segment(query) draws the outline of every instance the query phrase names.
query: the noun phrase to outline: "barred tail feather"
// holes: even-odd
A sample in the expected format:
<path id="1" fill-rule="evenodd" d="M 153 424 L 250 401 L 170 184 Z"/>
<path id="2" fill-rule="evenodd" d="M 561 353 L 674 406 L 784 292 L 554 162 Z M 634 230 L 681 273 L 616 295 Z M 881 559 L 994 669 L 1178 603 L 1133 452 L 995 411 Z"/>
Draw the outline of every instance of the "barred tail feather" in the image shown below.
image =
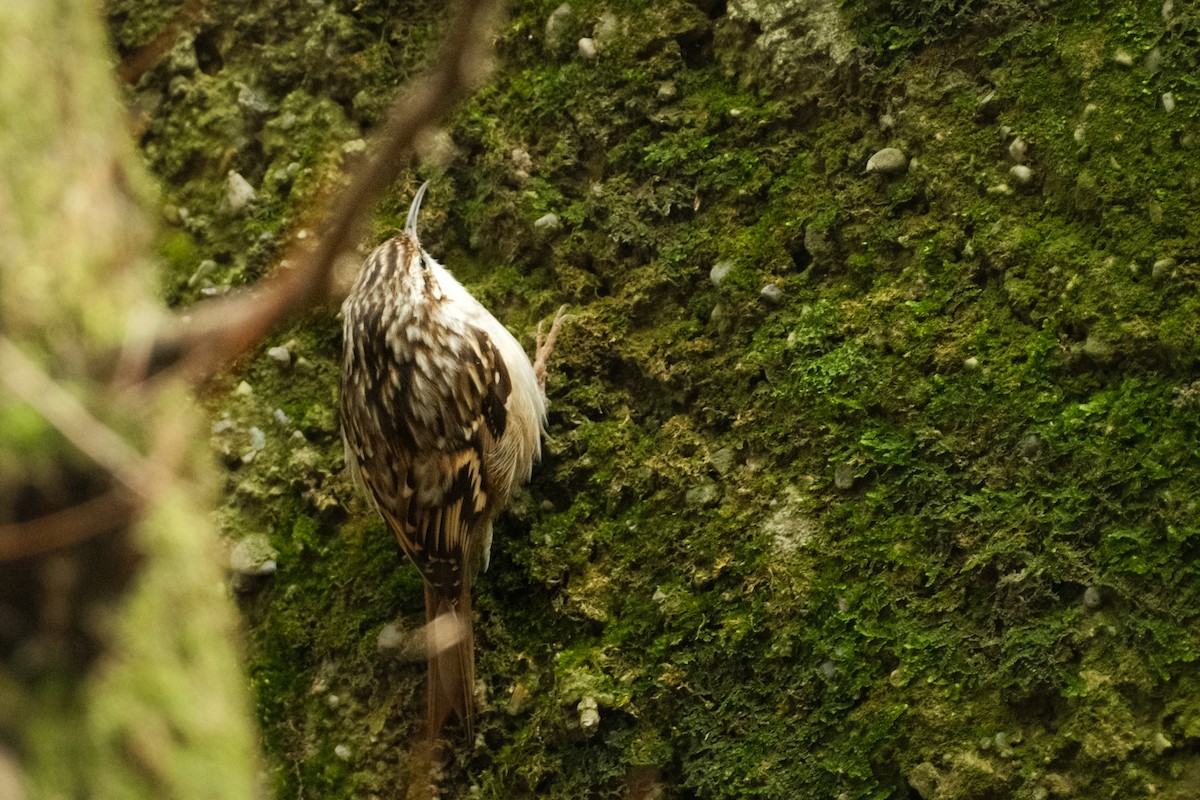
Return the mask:
<path id="1" fill-rule="evenodd" d="M 431 742 L 439 738 L 444 724 L 452 711 L 457 715 L 469 741 L 474 739 L 474 648 L 469 588 L 464 590 L 455 601 L 439 595 L 427 582 L 425 589 L 427 620 L 428 679 L 427 734 Z"/>

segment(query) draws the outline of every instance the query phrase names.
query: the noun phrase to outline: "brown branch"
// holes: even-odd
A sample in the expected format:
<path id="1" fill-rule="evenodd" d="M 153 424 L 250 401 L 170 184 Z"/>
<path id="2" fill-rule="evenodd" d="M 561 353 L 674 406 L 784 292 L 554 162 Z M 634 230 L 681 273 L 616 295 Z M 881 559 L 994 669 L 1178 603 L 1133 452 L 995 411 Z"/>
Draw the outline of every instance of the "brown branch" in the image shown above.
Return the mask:
<path id="1" fill-rule="evenodd" d="M 126 83 L 135 84 L 147 72 L 155 66 L 177 42 L 184 29 L 191 25 L 201 14 L 207 4 L 207 0 L 188 0 L 171 18 L 164 27 L 150 42 L 143 46 L 135 53 L 121 62 L 116 71 L 118 77 Z"/>
<path id="2" fill-rule="evenodd" d="M 137 505 L 129 493 L 118 488 L 69 508 L 28 521 L 0 525 L 0 563 L 53 552 L 126 526 L 132 521 Z"/>
<path id="3" fill-rule="evenodd" d="M 202 383 L 282 324 L 329 295 L 333 266 L 340 256 L 352 250 L 356 243 L 357 228 L 381 193 L 396 180 L 405 165 L 405 159 L 426 131 L 445 118 L 478 82 L 490 43 L 490 25 L 499 15 L 500 0 L 463 0 L 452 20 L 442 49 L 431 71 L 397 97 L 381 130 L 374 138 L 370 158 L 360 164 L 348 186 L 330 201 L 311 248 L 294 242 L 284 260 L 293 267 L 277 269 L 262 284 L 238 296 L 205 303 L 191 310 L 192 322 L 181 332 L 155 343 L 157 352 L 178 353 L 177 367 L 194 383 Z"/>

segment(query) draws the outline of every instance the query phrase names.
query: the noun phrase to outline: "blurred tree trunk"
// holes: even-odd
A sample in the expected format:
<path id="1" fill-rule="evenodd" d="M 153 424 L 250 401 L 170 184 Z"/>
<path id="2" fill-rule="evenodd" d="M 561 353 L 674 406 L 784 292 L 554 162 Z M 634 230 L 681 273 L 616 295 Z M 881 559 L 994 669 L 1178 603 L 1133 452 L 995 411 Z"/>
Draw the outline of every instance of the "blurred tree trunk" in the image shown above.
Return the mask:
<path id="1" fill-rule="evenodd" d="M 234 614 L 226 596 L 207 514 L 210 481 L 202 448 L 195 447 L 200 418 L 183 386 L 159 383 L 149 390 L 118 389 L 122 365 L 138 357 L 130 342 L 146 341 L 159 314 L 143 253 L 151 232 L 140 202 L 148 195 L 126 128 L 98 4 L 89 0 L 8 0 L 0 5 L 0 797 L 237 798 L 258 794 L 259 759 Z"/>

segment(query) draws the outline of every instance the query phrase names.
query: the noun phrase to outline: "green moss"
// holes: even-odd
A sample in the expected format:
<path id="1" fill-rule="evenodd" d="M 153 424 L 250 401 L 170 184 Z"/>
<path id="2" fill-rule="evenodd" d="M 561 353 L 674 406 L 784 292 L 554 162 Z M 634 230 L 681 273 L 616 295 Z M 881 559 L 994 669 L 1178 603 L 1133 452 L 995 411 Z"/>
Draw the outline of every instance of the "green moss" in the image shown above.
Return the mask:
<path id="1" fill-rule="evenodd" d="M 458 152 L 427 198 L 422 237 L 523 338 L 562 301 L 575 306 L 555 359 L 547 459 L 497 529 L 491 571 L 478 582 L 482 746 L 454 751 L 444 777 L 447 795 L 587 797 L 620 791 L 630 769 L 654 765 L 670 797 L 905 797 L 911 774 L 935 782 L 942 798 L 1080 793 L 1129 797 L 1186 791 L 1196 724 L 1185 708 L 1196 679 L 1196 476 L 1194 247 L 1196 157 L 1189 16 L 1165 32 L 1159 11 L 1060 3 L 1050 15 L 1022 3 L 845 3 L 843 14 L 867 48 L 813 96 L 730 70 L 741 23 L 708 20 L 691 4 L 576 3 L 561 48 L 543 42 L 555 2 L 518 5 L 500 40 L 501 68 L 449 129 Z M 320 313 L 274 341 L 301 358 L 289 371 L 262 355 L 239 367 L 254 394 L 212 398 L 233 426 L 213 438 L 232 466 L 221 521 L 231 536 L 266 530 L 280 554 L 279 574 L 243 598 L 252 640 L 251 666 L 282 796 L 398 796 L 387 777 L 405 769 L 421 707 L 421 666 L 397 664 L 374 649 L 384 623 L 419 624 L 420 582 L 344 477 L 334 411 L 338 324 Z M 305 11 L 291 30 L 252 20 L 284 54 L 307 53 L 312 73 L 300 75 L 280 59 L 257 81 L 251 57 L 228 47 L 223 67 L 196 84 L 197 108 L 167 102 L 146 143 L 173 203 L 194 206 L 206 218 L 163 241 L 177 281 L 212 257 L 220 281 L 241 281 L 263 268 L 342 158 L 340 150 L 418 62 L 436 24 L 421 14 L 409 24 L 362 3 Z M 262 197 L 248 216 L 223 214 L 220 183 L 231 166 L 252 177 Z M 400 225 L 416 175 L 386 197 L 373 227 L 380 238 Z M 237 80 L 263 88 L 273 107 L 262 121 L 232 110 Z M 913 158 L 904 176 L 864 175 L 867 158 L 890 144 Z M 1003 192 L 1017 135 L 1037 180 L 1029 193 Z M 580 728 L 578 703 L 591 697 L 602 721 L 591 737 Z M 601 57 L 585 64 L 572 42 L 595 33 Z M 268 446 L 245 465 L 249 426 L 265 431 Z M 209 135 L 247 139 L 225 162 Z M 324 34 L 344 48 L 340 62 L 313 48 Z M 536 232 L 532 221 L 552 211 L 562 229 Z M 707 276 L 721 259 L 734 266 L 718 287 Z M 778 306 L 758 298 L 768 281 L 784 291 Z M 1165 90 L 1179 98 L 1172 115 L 1160 108 Z M 1119 48 L 1135 56 L 1133 68 L 1112 60 Z M 1158 46 L 1160 69 L 1140 66 Z"/>

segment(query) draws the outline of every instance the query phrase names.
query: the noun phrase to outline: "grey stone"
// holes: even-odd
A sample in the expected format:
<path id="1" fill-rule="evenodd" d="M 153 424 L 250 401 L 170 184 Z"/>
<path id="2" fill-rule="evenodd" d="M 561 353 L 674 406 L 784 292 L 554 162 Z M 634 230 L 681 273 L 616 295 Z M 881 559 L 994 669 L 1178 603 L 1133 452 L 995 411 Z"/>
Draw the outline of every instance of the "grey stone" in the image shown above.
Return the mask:
<path id="1" fill-rule="evenodd" d="M 284 346 L 275 346 L 267 349 L 267 356 L 282 367 L 286 366 L 290 367 L 292 363 L 292 356 L 290 350 Z"/>
<path id="2" fill-rule="evenodd" d="M 843 462 L 836 467 L 834 471 L 834 484 L 837 489 L 844 491 L 851 489 L 856 482 L 855 469 L 853 465 L 847 462 Z"/>
<path id="3" fill-rule="evenodd" d="M 1031 433 L 1022 437 L 1019 443 L 1018 447 L 1021 457 L 1027 460 L 1033 460 L 1040 456 L 1044 449 L 1044 441 L 1035 434 Z"/>
<path id="4" fill-rule="evenodd" d="M 1016 164 L 1010 168 L 1009 174 L 1012 184 L 1019 189 L 1024 190 L 1031 189 L 1035 184 L 1035 174 L 1032 169 L 1023 164 Z"/>
<path id="5" fill-rule="evenodd" d="M 263 534 L 249 534 L 237 543 L 231 553 L 229 566 L 231 570 L 240 575 L 255 577 L 273 574 L 276 570 L 278 553 L 270 544 L 268 537 Z"/>
<path id="6" fill-rule="evenodd" d="M 876 173 L 886 176 L 894 176 L 904 172 L 908 164 L 907 158 L 902 151 L 894 147 L 888 147 L 878 151 L 869 158 L 865 169 L 865 173 Z"/>
<path id="7" fill-rule="evenodd" d="M 1008 152 L 1010 160 L 1015 164 L 1023 164 L 1028 154 L 1028 146 L 1023 138 L 1017 137 L 1009 144 Z"/>
<path id="8" fill-rule="evenodd" d="M 706 507 L 714 505 L 718 502 L 720 495 L 719 487 L 712 481 L 704 480 L 688 490 L 685 495 L 685 501 L 688 505 L 698 507 Z"/>
<path id="9" fill-rule="evenodd" d="M 577 708 L 580 727 L 586 736 L 591 736 L 597 732 L 600 722 L 600 717 L 598 704 L 595 698 L 591 697 L 585 697 L 578 703 Z"/>
<path id="10" fill-rule="evenodd" d="M 560 5 L 548 16 L 545 28 L 545 47 L 552 51 L 561 49 L 565 43 L 574 19 L 574 11 L 569 3 L 564 2 Z"/>
<path id="11" fill-rule="evenodd" d="M 246 179 L 237 172 L 231 170 L 227 173 L 225 202 L 229 209 L 235 212 L 242 210 L 257 198 L 256 192 Z"/>
<path id="12" fill-rule="evenodd" d="M 720 286 L 728 275 L 733 270 L 734 266 L 733 262 L 728 260 L 722 260 L 713 265 L 710 271 L 709 276 L 710 280 L 714 286 Z"/>
<path id="13" fill-rule="evenodd" d="M 1157 259 L 1152 266 L 1151 274 L 1154 279 L 1159 280 L 1169 277 L 1173 274 L 1177 265 L 1176 259 L 1169 257 Z"/>
<path id="14" fill-rule="evenodd" d="M 784 293 L 781 287 L 774 283 L 767 283 L 760 291 L 759 295 L 761 300 L 765 303 L 772 306 L 777 306 L 783 302 L 784 297 Z"/>
<path id="15" fill-rule="evenodd" d="M 931 800 L 935 797 L 942 778 L 940 771 L 930 762 L 926 761 L 916 765 L 910 772 L 907 778 L 909 784 L 923 800 Z"/>

